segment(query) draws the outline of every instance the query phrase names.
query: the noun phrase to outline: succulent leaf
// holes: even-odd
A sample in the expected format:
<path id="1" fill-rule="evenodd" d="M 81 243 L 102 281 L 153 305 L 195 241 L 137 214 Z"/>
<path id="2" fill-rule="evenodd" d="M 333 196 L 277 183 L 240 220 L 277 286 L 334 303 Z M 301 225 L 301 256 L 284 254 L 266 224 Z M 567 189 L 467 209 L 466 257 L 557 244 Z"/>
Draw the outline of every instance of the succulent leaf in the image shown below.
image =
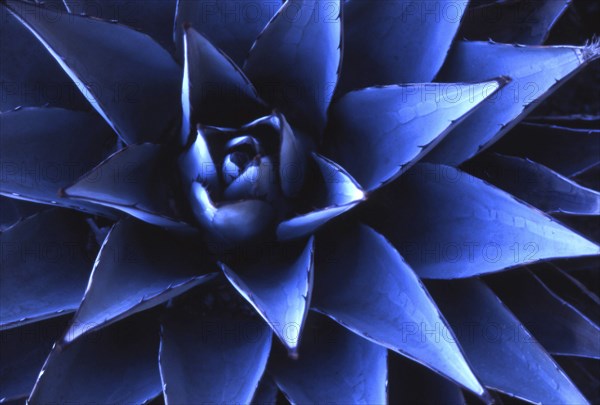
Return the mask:
<path id="1" fill-rule="evenodd" d="M 37 204 L 11 198 L 0 196 L 0 232 L 3 232 L 18 223 L 24 219 L 44 210 L 50 208 L 44 205 Z"/>
<path id="2" fill-rule="evenodd" d="M 238 292 L 251 304 L 273 330 L 276 335 L 292 354 L 297 355 L 297 350 L 310 304 L 313 281 L 313 238 L 311 238 L 299 255 L 291 259 L 275 257 L 255 265 L 241 265 L 231 268 L 224 264 L 220 264 L 225 275 Z"/>
<path id="3" fill-rule="evenodd" d="M 304 130 L 318 138 L 325 127 L 326 115 L 338 78 L 338 70 L 341 59 L 342 26 L 340 0 L 329 1 L 321 0 L 288 0 L 281 7 L 262 32 L 253 45 L 244 66 L 244 70 L 263 98 L 284 113 L 292 126 Z"/>
<path id="4" fill-rule="evenodd" d="M 2 281 L 0 285 L 0 324 L 3 328 L 13 327 L 54 317 L 76 310 L 80 303 L 93 262 L 87 248 L 89 229 L 85 222 L 78 214 L 64 210 L 52 209 L 37 214 L 26 219 L 0 234 L 1 260 L 0 274 Z"/>
<path id="5" fill-rule="evenodd" d="M 252 398 L 266 366 L 271 346 L 271 330 L 259 319 L 220 310 L 197 314 L 186 313 L 175 306 L 169 312 L 162 324 L 162 328 L 159 361 L 166 404 L 195 404 L 215 402 L 229 404 L 248 404 Z"/>
<path id="6" fill-rule="evenodd" d="M 354 207 L 365 198 L 365 194 L 355 180 L 341 167 L 334 162 L 320 155 L 313 153 L 313 158 L 319 169 L 325 190 L 324 197 L 323 208 L 319 208 L 309 213 L 297 216 L 281 222 L 277 228 L 277 236 L 279 240 L 286 240 L 298 238 L 311 234 L 324 224 L 336 217 L 346 212 Z"/>
<path id="7" fill-rule="evenodd" d="M 540 346 L 532 335 L 502 303 L 484 283 L 476 278 L 449 282 L 431 282 L 426 285 L 456 333 L 475 371 L 487 387 L 533 403 L 561 403 L 588 404 L 587 400 L 566 376 L 549 354 Z"/>
<path id="8" fill-rule="evenodd" d="M 6 4 L 12 14 L 35 35 L 73 81 L 89 102 L 126 143 L 133 143 L 157 140 L 165 135 L 176 116 L 178 109 L 178 92 L 181 75 L 180 69 L 168 53 L 148 36 L 122 25 L 82 16 L 72 15 L 53 10 L 43 10 L 30 3 L 6 0 Z"/>
<path id="9" fill-rule="evenodd" d="M 112 323 L 158 305 L 190 289 L 215 277 L 219 269 L 209 261 L 207 254 L 198 253 L 198 249 L 191 250 L 189 244 L 160 229 L 138 222 L 133 219 L 123 219 L 112 228 L 101 248 L 93 268 L 84 297 L 63 339 L 63 343 L 70 343 L 86 333 L 103 328 Z"/>
<path id="10" fill-rule="evenodd" d="M 352 404 L 382 404 L 386 402 L 386 384 L 387 380 L 386 349 L 361 338 L 332 322 L 311 312 L 308 319 L 307 325 L 300 349 L 301 356 L 297 359 L 289 358 L 285 353 L 274 351 L 267 368 L 280 389 L 292 403 L 338 402 Z"/>
<path id="11" fill-rule="evenodd" d="M 252 45 L 257 37 L 280 6 L 281 2 L 270 0 L 178 0 L 177 5 L 174 34 L 176 45 L 180 54 L 182 54 L 184 25 L 186 22 L 207 38 L 217 47 L 226 53 L 238 66 L 242 66 Z"/>
<path id="12" fill-rule="evenodd" d="M 560 224 L 555 220 L 530 206 L 523 204 L 510 195 L 470 175 L 449 166 L 426 164 L 419 164 L 379 197 L 380 204 L 390 201 L 399 201 L 392 207 L 382 206 L 382 210 L 373 210 L 373 221 L 377 229 L 392 242 L 420 277 L 452 279 L 499 271 L 536 261 L 554 258 L 600 255 L 600 247 Z"/>
<path id="13" fill-rule="evenodd" d="M 492 97 L 484 101 L 479 109 L 468 117 L 442 140 L 426 158 L 429 162 L 457 165 L 471 158 L 492 144 L 517 124 L 531 108 L 538 104 L 554 91 L 570 77 L 600 55 L 596 43 L 583 47 L 561 46 L 522 46 L 484 42 L 473 42 L 459 41 L 453 47 L 437 80 L 452 82 L 459 81 L 479 81 L 494 77 L 505 75 L 513 80 L 501 90 L 496 97 Z"/>
<path id="14" fill-rule="evenodd" d="M 314 300 L 313 307 L 364 338 L 411 358 L 444 375 L 481 397 L 485 391 L 471 370 L 460 348 L 452 337 L 452 332 L 446 331 L 451 339 L 429 336 L 428 333 L 436 334 L 448 326 L 420 280 L 392 245 L 367 225 L 358 224 L 341 228 L 326 236 L 321 233 L 318 237 Z"/>
<path id="15" fill-rule="evenodd" d="M 583 187 L 546 167 L 531 160 L 497 154 L 490 154 L 480 161 L 468 166 L 467 171 L 483 179 L 508 192 L 512 195 L 530 204 L 547 213 L 562 213 L 578 215 L 600 215 L 600 192 Z"/>
<path id="16" fill-rule="evenodd" d="M 235 63 L 193 28 L 187 26 L 184 30 L 183 42 L 184 62 L 184 69 L 182 89 L 182 102 L 183 114 L 181 131 L 183 144 L 187 144 L 187 137 L 194 123 L 216 126 L 235 127 L 261 116 L 267 112 L 264 104 L 259 98 L 254 87 Z"/>
<path id="17" fill-rule="evenodd" d="M 165 155 L 165 147 L 152 144 L 142 144 L 129 146 L 115 153 L 82 177 L 75 183 L 63 189 L 62 194 L 74 200 L 91 202 L 122 211 L 147 223 L 183 231 L 190 231 L 191 227 L 182 221 L 175 210 L 173 193 L 170 187 L 168 176 L 169 171 L 164 169 L 173 165 Z"/>
<path id="18" fill-rule="evenodd" d="M 457 31 L 467 3 L 450 0 L 393 1 L 348 0 L 344 3 L 344 61 L 340 85 L 342 90 L 352 90 L 377 85 L 387 85 L 403 83 L 423 83 L 432 81 L 442 66 Z M 485 80 L 494 76 L 490 75 Z"/>
<path id="19" fill-rule="evenodd" d="M 330 127 L 326 140 L 329 144 L 329 150 L 332 157 L 348 170 L 365 189 L 373 190 L 396 178 L 427 153 L 483 101 L 507 82 L 503 79 L 479 83 L 437 83 L 398 85 L 363 89 L 345 94 L 332 105 Z"/>
<path id="20" fill-rule="evenodd" d="M 132 318 L 101 331 L 94 335 L 87 336 L 66 347 L 55 345 L 44 365 L 28 401 L 34 403 L 145 403 L 160 394 L 162 388 L 157 364 L 157 355 L 159 343 L 159 335 L 158 326 L 154 318 L 157 314 L 150 313 Z"/>
<path id="21" fill-rule="evenodd" d="M 90 113 L 73 111 L 57 108 L 26 108 L 0 114 L 0 127 L 2 131 L 0 138 L 0 147 L 2 151 L 0 158 L 0 194 L 13 198 L 76 209 L 87 212 L 115 218 L 115 211 L 92 203 L 75 201 L 59 196 L 59 190 L 74 181 L 81 175 L 91 169 L 109 155 L 114 148 L 115 138 L 110 129 L 102 120 Z"/>
<path id="22" fill-rule="evenodd" d="M 459 34 L 463 38 L 470 40 L 486 40 L 491 39 L 497 42 L 508 43 L 515 43 L 529 45 L 540 45 L 545 42 L 553 26 L 570 5 L 572 0 L 510 1 L 496 1 L 490 3 L 472 6 L 465 14 Z"/>
<path id="23" fill-rule="evenodd" d="M 560 297 L 554 293 L 536 276 L 531 272 L 526 270 L 518 272 L 508 272 L 492 279 L 489 284 L 499 297 L 515 315 L 532 333 L 543 346 L 552 354 L 578 356 L 600 359 L 600 327 L 593 322 Z"/>
<path id="24" fill-rule="evenodd" d="M 58 317 L 10 329 L 0 328 L 0 356 L 2 360 L 0 367 L 0 378 L 2 382 L 0 386 L 0 397 L 3 403 L 18 399 L 23 400 L 28 397 L 36 381 L 38 374 L 44 363 L 44 359 L 48 356 L 54 343 L 64 331 L 68 320 L 66 316 Z"/>

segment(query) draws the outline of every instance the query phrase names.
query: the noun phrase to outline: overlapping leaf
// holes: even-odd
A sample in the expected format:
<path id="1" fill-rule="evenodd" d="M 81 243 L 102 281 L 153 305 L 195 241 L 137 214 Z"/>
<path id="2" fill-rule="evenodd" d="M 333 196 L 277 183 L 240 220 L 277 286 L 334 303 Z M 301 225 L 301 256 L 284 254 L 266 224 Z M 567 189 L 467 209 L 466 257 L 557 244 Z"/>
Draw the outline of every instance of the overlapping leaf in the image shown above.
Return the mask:
<path id="1" fill-rule="evenodd" d="M 321 176 L 322 200 L 317 202 L 322 207 L 306 214 L 300 215 L 284 221 L 279 224 L 277 228 L 277 236 L 279 240 L 287 240 L 297 238 L 311 234 L 320 227 L 329 221 L 353 208 L 365 198 L 365 195 L 358 183 L 342 168 L 334 162 L 317 154 L 313 154 L 314 161 L 317 163 Z"/>
<path id="2" fill-rule="evenodd" d="M 428 164 L 418 164 L 377 198 L 379 206 L 373 207 L 370 212 L 377 229 L 390 240 L 420 277 L 452 279 L 499 271 L 535 261 L 552 258 L 600 255 L 600 248 L 541 212 L 516 200 L 510 195 L 470 175 L 449 166 Z"/>
<path id="3" fill-rule="evenodd" d="M 372 190 L 397 177 L 439 142 L 450 131 L 455 127 L 485 99 L 494 93 L 501 85 L 505 84 L 505 79 L 474 84 L 459 83 L 455 84 L 416 84 L 368 88 L 348 93 L 334 103 L 331 110 L 331 124 L 326 138 L 331 156 L 352 174 L 359 183 L 368 190 Z"/>
<path id="4" fill-rule="evenodd" d="M 2 131 L 0 138 L 0 177 L 2 181 L 0 185 L 0 194 L 14 198 L 72 208 L 96 214 L 114 216 L 114 210 L 93 204 L 71 200 L 59 196 L 60 189 L 69 184 L 100 162 L 113 151 L 115 138 L 109 127 L 98 117 L 91 113 L 79 112 L 56 108 L 26 108 L 0 114 L 0 127 Z"/>
<path id="5" fill-rule="evenodd" d="M 380 235 L 367 226 L 361 224 L 342 228 L 331 234 L 319 234 L 318 240 L 314 302 L 313 306 L 364 338 L 398 352 L 423 364 L 450 378 L 478 395 L 483 395 L 484 390 L 471 370 L 455 340 L 429 336 L 428 332 L 445 327 L 446 323 L 419 279 L 394 248 Z"/>
<path id="6" fill-rule="evenodd" d="M 69 343 L 88 332 L 102 328 L 111 323 L 160 304 L 214 277 L 216 267 L 197 247 L 193 249 L 192 244 L 162 230 L 140 223 L 133 219 L 123 219 L 113 227 L 101 248 L 93 270 L 82 302 L 64 338 L 64 343 Z"/>
<path id="7" fill-rule="evenodd" d="M 344 63 L 340 82 L 341 90 L 351 90 L 376 85 L 386 85 L 404 83 L 426 83 L 432 81 L 444 62 L 466 8 L 466 3 L 448 0 L 396 1 L 385 1 L 352 0 L 344 2 Z M 483 79 L 488 79 L 495 76 L 491 75 Z"/>
<path id="8" fill-rule="evenodd" d="M 519 122 L 527 112 L 559 87 L 568 78 L 600 55 L 597 42 L 581 47 L 559 46 L 553 47 L 519 46 L 486 42 L 470 42 L 462 41 L 455 44 L 437 80 L 450 82 L 465 81 L 479 81 L 504 75 L 508 76 L 513 80 L 499 92 L 497 96 L 484 101 L 482 106 L 449 134 L 445 138 L 426 158 L 430 162 L 458 165 L 488 147 Z"/>
<path id="9" fill-rule="evenodd" d="M 185 313 L 185 309 L 175 306 L 163 323 L 159 360 L 166 401 L 171 404 L 215 403 L 235 403 L 246 404 L 250 402 L 265 369 L 271 346 L 271 332 L 268 327 L 261 319 L 240 314 L 233 314 L 223 310 L 214 310 L 209 313 Z"/>
<path id="10" fill-rule="evenodd" d="M 544 351 L 534 338 L 483 282 L 477 279 L 432 282 L 427 285 L 433 296 L 455 331 L 474 369 L 484 384 L 488 387 L 534 403 L 568 403 L 579 404 L 588 402 L 559 367 L 548 353 Z"/>
<path id="11" fill-rule="evenodd" d="M 9 9 L 36 37 L 60 65 L 91 104 L 125 142 L 132 143 L 162 139 L 166 137 L 179 109 L 178 104 L 181 75 L 180 69 L 168 53 L 148 36 L 122 25 L 82 16 L 76 16 L 52 10 L 43 10 L 30 3 L 7 0 L 4 4 L 8 5 Z"/>
<path id="12" fill-rule="evenodd" d="M 487 181 L 545 212 L 552 213 L 563 213 L 581 215 L 600 215 L 600 193 L 596 191 L 583 187 L 546 167 L 530 160 L 497 154 L 490 154 L 468 167 L 469 172 Z"/>
<path id="13" fill-rule="evenodd" d="M 12 327 L 53 317 L 59 316 L 63 313 L 74 311 L 79 306 L 93 262 L 94 247 L 88 247 L 89 228 L 82 218 L 74 213 L 57 209 L 52 209 L 37 214 L 19 223 L 0 235 L 1 276 L 0 291 L 0 325 Z"/>
<path id="14" fill-rule="evenodd" d="M 325 125 L 326 113 L 338 79 L 338 70 L 341 59 L 342 26 L 340 1 L 308 0 L 292 0 L 285 2 L 260 35 L 252 47 L 244 66 L 244 70 L 263 98 L 282 111 L 293 126 L 305 130 L 318 138 Z"/>
<path id="15" fill-rule="evenodd" d="M 285 257 L 287 252 L 281 252 L 281 258 L 274 252 L 258 264 L 252 265 L 241 264 L 232 268 L 224 264 L 222 266 L 225 275 L 242 296 L 250 303 L 265 320 L 282 342 L 292 353 L 296 354 L 310 303 L 313 281 L 313 241 L 312 237 L 298 256 L 290 258 Z"/>
<path id="16" fill-rule="evenodd" d="M 159 342 L 159 330 L 155 320 L 156 314 L 150 313 L 128 320 L 101 331 L 95 335 L 87 336 L 67 347 L 55 345 L 44 365 L 29 399 L 30 403 L 143 403 L 159 395 L 162 389 L 157 361 Z"/>
<path id="17" fill-rule="evenodd" d="M 380 404 L 386 402 L 386 384 L 387 380 L 386 349 L 370 342 L 315 314 L 310 314 L 300 349 L 301 356 L 297 359 L 292 359 L 280 351 L 273 353 L 268 365 L 268 370 L 279 387 L 292 403 L 336 402 L 358 404 Z"/>

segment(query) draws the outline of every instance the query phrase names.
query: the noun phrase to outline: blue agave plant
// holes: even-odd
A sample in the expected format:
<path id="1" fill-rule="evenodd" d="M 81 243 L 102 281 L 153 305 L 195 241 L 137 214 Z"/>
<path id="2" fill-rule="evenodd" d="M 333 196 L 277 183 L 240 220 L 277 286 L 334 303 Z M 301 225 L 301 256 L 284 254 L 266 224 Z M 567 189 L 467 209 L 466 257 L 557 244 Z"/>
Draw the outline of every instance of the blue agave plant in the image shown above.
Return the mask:
<path id="1" fill-rule="evenodd" d="M 598 400 L 594 359 L 600 358 L 598 298 L 585 282 L 599 249 L 591 230 L 576 222 L 599 216 L 600 194 L 586 185 L 598 164 L 598 129 L 568 127 L 596 125 L 597 119 L 543 117 L 518 125 L 535 106 L 600 55 L 597 41 L 580 46 L 540 46 L 571 1 L 480 1 L 242 0 L 67 0 L 42 3 L 2 0 L 1 144 L 2 262 L 0 293 L 1 354 L 0 397 L 3 401 L 28 399 L 30 403 L 211 403 L 272 403 L 286 399 L 293 403 L 452 403 L 503 401 L 509 396 L 531 402 L 580 404 Z"/>

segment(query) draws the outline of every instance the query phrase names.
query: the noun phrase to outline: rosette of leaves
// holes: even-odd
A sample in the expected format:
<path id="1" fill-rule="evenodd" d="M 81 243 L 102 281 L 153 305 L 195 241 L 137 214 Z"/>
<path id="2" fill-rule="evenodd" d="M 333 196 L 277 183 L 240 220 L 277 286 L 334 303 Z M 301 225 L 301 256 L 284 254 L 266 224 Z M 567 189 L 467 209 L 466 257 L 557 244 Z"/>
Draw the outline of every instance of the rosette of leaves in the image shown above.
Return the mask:
<path id="1" fill-rule="evenodd" d="M 593 400 L 597 376 L 590 371 L 599 357 L 598 298 L 577 271 L 588 276 L 600 249 L 580 220 L 599 216 L 599 193 L 584 184 L 598 163 L 598 131 L 538 122 L 518 125 L 536 105 L 599 56 L 597 41 L 578 46 L 540 46 L 569 1 L 536 1 L 532 19 L 490 23 L 480 16 L 488 9 L 507 10 L 520 2 L 474 1 L 469 5 L 453 1 L 230 0 L 158 1 L 84 0 L 38 3 L 2 0 L 2 137 L 2 243 L 0 399 L 39 403 L 271 403 L 288 399 L 291 403 L 488 402 L 514 397 L 530 402 L 583 403 Z"/>

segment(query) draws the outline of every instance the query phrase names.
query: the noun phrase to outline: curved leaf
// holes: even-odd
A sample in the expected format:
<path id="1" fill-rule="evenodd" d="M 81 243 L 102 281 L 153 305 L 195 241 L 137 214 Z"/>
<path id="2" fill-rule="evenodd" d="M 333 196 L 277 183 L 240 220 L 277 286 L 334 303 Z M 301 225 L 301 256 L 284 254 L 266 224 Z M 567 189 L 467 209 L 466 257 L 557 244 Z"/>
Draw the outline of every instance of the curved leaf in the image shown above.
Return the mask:
<path id="1" fill-rule="evenodd" d="M 325 403 L 382 404 L 386 402 L 386 384 L 387 380 L 386 349 L 363 339 L 330 321 L 315 314 L 310 314 L 300 350 L 299 359 L 291 359 L 281 352 L 274 352 L 268 366 L 268 370 L 279 387 L 292 403 Z"/>
<path id="2" fill-rule="evenodd" d="M 600 215 L 600 193 L 596 191 L 583 187 L 546 167 L 530 160 L 496 154 L 490 154 L 466 168 L 469 172 L 487 181 L 545 212 L 552 213 L 562 213 L 580 215 Z"/>
<path id="3" fill-rule="evenodd" d="M 88 243 L 90 232 L 85 222 L 73 212 L 54 209 L 36 214 L 0 234 L 1 257 L 0 278 L 0 325 L 12 327 L 53 317 L 76 310 L 82 298 L 93 262 L 94 248 L 89 248 Z"/>
<path id="4" fill-rule="evenodd" d="M 304 184 L 307 170 L 308 158 L 310 147 L 310 143 L 305 134 L 300 131 L 296 131 L 288 124 L 283 115 L 278 116 L 280 136 L 280 149 L 279 176 L 282 190 L 285 196 L 289 198 L 293 198 L 298 196 Z"/>
<path id="5" fill-rule="evenodd" d="M 95 204 L 73 201 L 59 196 L 60 189 L 74 181 L 81 175 L 91 169 L 109 154 L 114 149 L 115 139 L 111 130 L 101 119 L 90 113 L 73 111 L 55 108 L 25 108 L 18 110 L 0 114 L 0 127 L 2 131 L 0 138 L 0 147 L 3 151 L 0 155 L 0 194 L 13 198 L 76 209 L 86 212 L 115 217 L 114 211 Z"/>
<path id="6" fill-rule="evenodd" d="M 183 23 L 188 23 L 211 41 L 216 46 L 223 51 L 240 67 L 244 61 L 252 45 L 262 30 L 281 5 L 281 1 L 265 0 L 178 0 L 175 24 L 175 39 L 178 50 L 182 53 L 183 45 Z"/>
<path id="7" fill-rule="evenodd" d="M 447 333 L 450 339 L 441 338 L 436 330 L 446 328 L 446 323 L 419 279 L 394 248 L 380 235 L 365 225 L 359 224 L 340 229 L 329 235 L 320 233 L 318 237 L 315 287 L 313 307 L 363 337 L 417 361 L 442 374 L 481 397 L 485 392 L 467 363 L 451 332 Z"/>
<path id="8" fill-rule="evenodd" d="M 156 314 L 143 317 L 139 316 L 113 326 L 93 335 L 85 337 L 66 347 L 55 345 L 44 365 L 29 399 L 30 403 L 143 403 L 157 396 L 161 391 L 161 383 L 157 363 L 157 355 L 159 343 L 159 331 L 154 318 Z"/>
<path id="9" fill-rule="evenodd" d="M 180 308 L 175 308 L 163 323 L 159 359 L 161 375 L 167 404 L 198 404 L 203 403 L 246 404 L 250 402 L 265 369 L 271 346 L 271 331 L 260 319 L 232 313 L 222 310 L 204 314 L 196 313 L 186 313 Z"/>
<path id="10" fill-rule="evenodd" d="M 397 177 L 432 148 L 465 117 L 470 113 L 486 98 L 495 92 L 506 80 L 499 80 L 473 84 L 442 84 L 438 83 L 401 85 L 368 88 L 348 93 L 333 103 L 331 111 L 331 126 L 326 138 L 332 157 L 348 170 L 365 189 L 373 190 Z"/>
<path id="11" fill-rule="evenodd" d="M 332 161 L 313 152 L 313 158 L 317 164 L 321 175 L 324 192 L 323 200 L 320 205 L 324 207 L 305 214 L 300 215 L 281 222 L 277 228 L 277 238 L 280 240 L 287 240 L 301 237 L 312 234 L 317 229 L 329 221 L 353 208 L 365 198 L 365 194 L 353 178 L 342 168 Z"/>
<path id="12" fill-rule="evenodd" d="M 233 203 L 227 203 L 217 206 L 213 204 L 207 191 L 200 183 L 196 182 L 192 184 L 191 202 L 192 210 L 197 220 L 206 232 L 205 236 L 213 249 L 217 251 L 224 251 L 258 239 L 272 228 L 274 216 L 274 211 L 271 205 L 261 200 L 245 200 Z"/>
<path id="13" fill-rule="evenodd" d="M 79 91 L 77 87 L 41 45 L 15 17 L 10 14 L 7 8 L 0 6 L 0 20 L 2 24 L 0 28 L 0 35 L 3 39 L 0 43 L 0 60 L 2 60 L 2 69 L 0 69 L 0 87 L 2 91 L 0 97 L 0 111 L 4 112 L 22 106 L 37 106 L 50 105 L 54 107 L 59 107 L 75 109 L 91 109 L 87 101 Z"/>
<path id="14" fill-rule="evenodd" d="M 244 66 L 244 70 L 263 98 L 282 111 L 293 126 L 319 137 L 324 128 L 327 110 L 337 82 L 339 65 L 341 61 L 341 9 L 340 0 L 327 1 L 323 0 L 290 0 L 285 2 L 260 35 L 252 47 Z"/>
<path id="15" fill-rule="evenodd" d="M 123 219 L 113 227 L 103 244 L 97 258 L 82 302 L 63 339 L 63 343 L 70 343 L 84 334 L 104 327 L 114 322 L 158 305 L 216 276 L 216 268 L 198 253 L 198 248 L 173 235 L 154 227 L 137 222 L 132 219 Z"/>
<path id="16" fill-rule="evenodd" d="M 3 361 L 0 365 L 0 402 L 5 403 L 13 399 L 26 398 L 30 393 L 46 358 L 50 352 L 54 343 L 62 334 L 67 325 L 67 317 L 63 316 L 7 330 L 0 328 L 0 357 Z"/>
<path id="17" fill-rule="evenodd" d="M 115 21 L 129 26 L 150 36 L 162 46 L 170 52 L 174 51 L 172 27 L 177 0 L 146 0 L 142 3 L 134 1 L 122 0 L 62 0 L 66 5 L 71 13 L 76 14 L 83 14 L 101 19 Z"/>
<path id="18" fill-rule="evenodd" d="M 121 25 L 87 17 L 73 15 L 52 10 L 42 10 L 29 3 L 6 0 L 9 9 L 36 37 L 61 66 L 96 110 L 126 143 L 153 141 L 164 138 L 176 117 L 181 76 L 179 67 L 167 52 L 146 35 Z"/>
<path id="19" fill-rule="evenodd" d="M 129 146 L 117 152 L 108 158 L 73 184 L 63 189 L 62 194 L 71 199 L 91 202 L 116 209 L 127 213 L 145 222 L 156 225 L 170 228 L 186 230 L 191 227 L 178 219 L 179 215 L 175 210 L 175 201 L 168 170 L 173 164 L 165 152 L 165 147 L 152 144 L 142 144 Z"/>
<path id="20" fill-rule="evenodd" d="M 190 145 L 180 156 L 178 161 L 180 172 L 182 179 L 183 187 L 191 187 L 191 184 L 196 181 L 206 185 L 209 189 L 215 191 L 219 190 L 219 178 L 217 168 L 214 162 L 205 138 L 205 130 L 198 125 L 195 137 L 190 134 Z"/>
<path id="21" fill-rule="evenodd" d="M 235 266 L 235 271 L 224 264 L 221 265 L 224 274 L 236 289 L 256 310 L 265 320 L 292 355 L 297 355 L 297 350 L 310 304 L 313 281 L 313 238 L 311 238 L 301 253 L 294 257 L 269 257 L 257 264 Z"/>
<path id="22" fill-rule="evenodd" d="M 493 146 L 492 150 L 499 153 L 531 159 L 548 167 L 565 176 L 572 176 L 597 164 L 600 156 L 600 130 L 580 129 L 551 125 L 524 123 L 517 126 Z"/>
<path id="23" fill-rule="evenodd" d="M 513 80 L 499 92 L 497 96 L 485 100 L 480 108 L 466 119 L 457 127 L 427 156 L 426 160 L 437 163 L 457 165 L 472 157 L 496 141 L 521 120 L 528 111 L 553 92 L 571 76 L 600 55 L 597 44 L 580 47 L 556 46 L 520 46 L 482 42 L 470 42 L 460 41 L 452 50 L 437 80 L 450 82 L 463 81 L 479 81 L 504 75 L 508 76 Z"/>
<path id="24" fill-rule="evenodd" d="M 458 337 L 477 374 L 486 386 L 512 396 L 536 403 L 562 403 L 583 404 L 587 401 L 550 356 L 542 348 L 533 337 L 492 292 L 486 285 L 476 279 L 447 282 L 432 282 L 427 285 Z"/>
<path id="25" fill-rule="evenodd" d="M 510 195 L 474 177 L 449 166 L 426 164 L 419 164 L 377 198 L 381 207 L 371 208 L 373 220 L 378 230 L 391 241 L 419 276 L 426 278 L 460 278 L 498 271 L 536 261 L 552 258 L 596 255 L 600 254 L 600 247 L 575 233 L 539 211 L 516 200 Z"/>
<path id="26" fill-rule="evenodd" d="M 568 303 L 555 294 L 537 277 L 528 270 L 520 272 L 508 272 L 492 279 L 489 283 L 493 289 L 518 318 L 550 353 L 564 355 L 579 356 L 600 359 L 600 327 L 587 318 Z"/>
<path id="27" fill-rule="evenodd" d="M 386 1 L 351 0 L 344 3 L 344 62 L 340 84 L 342 90 L 351 90 L 376 85 L 384 85 L 404 83 L 425 83 L 433 81 L 444 61 L 457 31 L 467 3 L 452 0 Z"/>
<path id="28" fill-rule="evenodd" d="M 215 47 L 202 35 L 192 28 L 188 27 L 184 29 L 183 43 L 184 61 L 184 70 L 182 94 L 183 119 L 182 136 L 185 144 L 191 127 L 198 123 L 205 125 L 226 126 L 236 127 L 263 115 L 267 112 L 264 103 L 260 100 L 254 87 L 239 68 L 228 57 Z"/>
<path id="29" fill-rule="evenodd" d="M 497 42 L 508 43 L 516 43 L 530 45 L 541 45 L 546 41 L 551 29 L 570 4 L 572 0 L 542 0 L 540 1 L 499 1 L 472 7 L 465 14 L 465 18 L 461 26 L 460 36 L 470 40 L 486 40 L 491 39 Z"/>

